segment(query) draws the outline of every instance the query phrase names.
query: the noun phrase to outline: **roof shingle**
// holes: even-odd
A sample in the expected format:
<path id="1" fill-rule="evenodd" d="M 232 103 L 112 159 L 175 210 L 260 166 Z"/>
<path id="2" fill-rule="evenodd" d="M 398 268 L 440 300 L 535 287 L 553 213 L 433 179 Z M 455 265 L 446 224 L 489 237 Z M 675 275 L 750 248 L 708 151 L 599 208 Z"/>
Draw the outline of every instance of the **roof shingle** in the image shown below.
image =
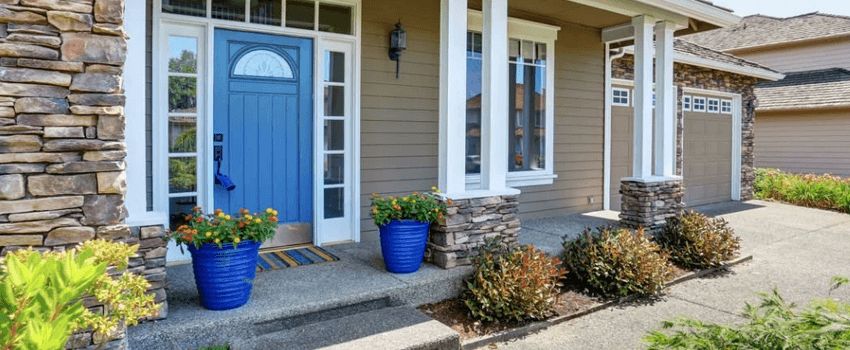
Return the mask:
<path id="1" fill-rule="evenodd" d="M 793 73 L 787 73 L 785 79 L 773 82 L 764 82 L 758 85 L 755 90 L 759 103 L 758 110 L 782 110 L 837 107 L 850 107 L 850 101 L 848 97 L 850 93 L 850 71 L 840 68 L 828 69 Z"/>
<path id="2" fill-rule="evenodd" d="M 725 51 L 749 47 L 759 46 L 845 34 L 850 34 L 850 17 L 815 12 L 786 18 L 779 18 L 762 15 L 755 15 L 744 17 L 740 23 L 734 26 L 689 35 L 684 38 L 694 43 L 717 50 Z"/>

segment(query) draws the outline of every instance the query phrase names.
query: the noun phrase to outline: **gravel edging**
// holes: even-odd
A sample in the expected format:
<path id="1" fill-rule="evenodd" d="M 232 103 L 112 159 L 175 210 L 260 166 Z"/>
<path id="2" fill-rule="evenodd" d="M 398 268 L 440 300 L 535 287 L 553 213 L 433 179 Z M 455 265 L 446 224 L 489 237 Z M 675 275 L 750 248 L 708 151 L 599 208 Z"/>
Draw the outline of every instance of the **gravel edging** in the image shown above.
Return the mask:
<path id="1" fill-rule="evenodd" d="M 529 324 L 528 325 L 505 331 L 462 341 L 462 349 L 467 350 L 477 349 L 488 345 L 492 343 L 502 342 L 518 338 L 550 327 L 564 322 L 588 315 L 595 312 L 600 311 L 613 306 L 633 301 L 640 298 L 639 296 L 631 296 L 605 302 L 586 310 L 571 314 L 554 317 L 550 319 Z M 719 267 L 689 272 L 667 283 L 664 288 L 667 288 L 694 279 L 703 277 L 754 259 L 751 254 L 725 262 L 721 267 Z"/>

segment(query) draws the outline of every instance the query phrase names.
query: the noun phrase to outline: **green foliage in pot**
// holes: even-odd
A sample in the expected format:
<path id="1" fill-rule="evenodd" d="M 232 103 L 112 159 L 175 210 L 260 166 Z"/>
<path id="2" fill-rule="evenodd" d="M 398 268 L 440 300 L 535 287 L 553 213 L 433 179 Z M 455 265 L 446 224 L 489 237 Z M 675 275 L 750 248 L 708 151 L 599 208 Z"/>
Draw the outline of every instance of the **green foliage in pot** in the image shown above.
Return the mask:
<path id="1" fill-rule="evenodd" d="M 503 246 L 498 239 L 492 239 L 480 248 L 478 254 L 473 260 L 474 274 L 467 282 L 467 290 L 463 296 L 464 302 L 473 317 L 486 321 L 521 321 L 527 319 L 540 319 L 549 316 L 558 298 L 561 281 L 568 271 L 563 268 L 560 259 L 550 257 L 532 246 L 514 247 Z"/>
<path id="2" fill-rule="evenodd" d="M 382 226 L 387 224 L 393 220 L 415 220 L 421 222 L 433 223 L 443 220 L 446 210 L 446 204 L 451 205 L 451 200 L 448 200 L 444 203 L 440 197 L 439 192 L 436 188 L 432 188 L 433 193 L 426 193 L 414 192 L 409 195 L 398 197 L 393 196 L 383 197 L 377 194 L 372 194 L 372 198 L 371 213 L 376 226 Z"/>
<path id="3" fill-rule="evenodd" d="M 71 333 L 91 329 L 97 335 L 109 338 L 122 325 L 134 325 L 141 319 L 156 316 L 159 308 L 152 295 L 146 294 L 149 284 L 143 277 L 125 271 L 130 257 L 136 254 L 138 246 L 102 241 L 88 241 L 76 249 L 63 252 L 52 252 L 42 253 L 31 250 L 21 250 L 9 253 L 0 261 L 2 268 L 0 275 L 0 349 L 63 349 Z M 86 296 L 92 296 L 104 305 L 104 313 L 95 313 L 84 307 L 82 300 Z"/>
<path id="4" fill-rule="evenodd" d="M 665 284 L 672 275 L 672 268 L 667 254 L 655 243 L 648 238 L 642 229 L 634 231 L 628 229 L 600 228 L 595 231 L 587 228 L 576 240 L 565 240 L 563 244 L 565 251 L 563 257 L 564 263 L 574 277 L 590 289 L 606 297 L 621 297 L 634 294 L 641 295 L 653 295 L 661 292 Z"/>
<path id="5" fill-rule="evenodd" d="M 191 214 L 184 216 L 186 224 L 179 226 L 169 237 L 179 245 L 193 245 L 198 248 L 207 243 L 214 244 L 221 248 L 226 244 L 232 244 L 235 249 L 241 241 L 249 240 L 260 243 L 272 238 L 276 234 L 279 220 L 278 211 L 272 208 L 267 208 L 264 212 L 252 214 L 248 209 L 240 209 L 239 213 L 232 216 L 225 213 L 220 209 L 215 210 L 213 214 L 205 214 L 200 207 L 194 207 Z"/>
<path id="6" fill-rule="evenodd" d="M 683 267 L 701 269 L 721 266 L 724 262 L 736 257 L 740 248 L 740 240 L 726 221 L 720 218 L 710 218 L 700 213 L 693 211 L 689 211 L 678 217 L 669 218 L 663 231 L 656 237 L 656 241 L 670 254 L 673 261 Z"/>
<path id="7" fill-rule="evenodd" d="M 652 350 L 673 349 L 844 349 L 850 348 L 850 303 L 830 298 L 813 300 L 804 310 L 798 310 L 796 306 L 785 301 L 775 289 L 772 293 L 760 293 L 761 302 L 757 305 L 746 304 L 742 314 L 746 322 L 739 325 L 724 325 L 683 318 L 673 321 L 664 322 L 661 330 L 651 332 L 644 339 Z M 834 278 L 835 288 L 847 282 L 847 278 Z"/>

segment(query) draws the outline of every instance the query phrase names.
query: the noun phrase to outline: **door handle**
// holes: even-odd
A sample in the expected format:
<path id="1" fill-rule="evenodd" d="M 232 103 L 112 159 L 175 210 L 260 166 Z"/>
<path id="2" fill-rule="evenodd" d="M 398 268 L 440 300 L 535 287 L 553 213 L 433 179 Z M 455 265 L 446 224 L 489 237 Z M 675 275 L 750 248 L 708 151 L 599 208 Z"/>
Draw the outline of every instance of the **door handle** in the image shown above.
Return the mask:
<path id="1" fill-rule="evenodd" d="M 235 190 L 236 186 L 234 182 L 230 179 L 228 175 L 221 173 L 221 163 L 223 160 L 223 146 L 219 145 L 214 146 L 213 159 L 215 163 L 216 167 L 216 172 L 214 176 L 215 180 L 215 184 L 222 186 L 225 190 L 230 191 Z"/>

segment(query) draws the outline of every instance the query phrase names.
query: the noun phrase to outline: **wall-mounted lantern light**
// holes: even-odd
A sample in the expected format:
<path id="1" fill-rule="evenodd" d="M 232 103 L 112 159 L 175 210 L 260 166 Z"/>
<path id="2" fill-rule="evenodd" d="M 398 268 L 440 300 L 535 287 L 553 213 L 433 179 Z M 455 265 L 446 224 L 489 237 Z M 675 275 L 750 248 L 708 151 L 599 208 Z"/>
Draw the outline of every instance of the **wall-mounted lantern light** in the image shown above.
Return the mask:
<path id="1" fill-rule="evenodd" d="M 391 32 L 390 39 L 389 58 L 396 62 L 396 78 L 399 79 L 400 58 L 403 51 L 407 49 L 407 34 L 399 20 L 399 22 L 395 25 L 395 29 Z"/>

